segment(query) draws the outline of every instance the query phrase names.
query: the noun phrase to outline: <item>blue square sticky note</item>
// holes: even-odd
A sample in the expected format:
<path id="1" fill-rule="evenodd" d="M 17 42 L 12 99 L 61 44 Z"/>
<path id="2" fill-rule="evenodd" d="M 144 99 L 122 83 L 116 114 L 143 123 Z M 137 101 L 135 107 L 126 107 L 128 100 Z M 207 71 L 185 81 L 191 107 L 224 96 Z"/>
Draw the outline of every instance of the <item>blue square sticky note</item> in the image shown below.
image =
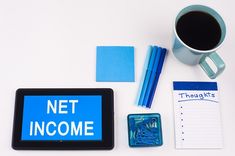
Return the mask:
<path id="1" fill-rule="evenodd" d="M 130 46 L 97 46 L 96 51 L 96 81 L 99 82 L 134 82 L 134 47 Z"/>

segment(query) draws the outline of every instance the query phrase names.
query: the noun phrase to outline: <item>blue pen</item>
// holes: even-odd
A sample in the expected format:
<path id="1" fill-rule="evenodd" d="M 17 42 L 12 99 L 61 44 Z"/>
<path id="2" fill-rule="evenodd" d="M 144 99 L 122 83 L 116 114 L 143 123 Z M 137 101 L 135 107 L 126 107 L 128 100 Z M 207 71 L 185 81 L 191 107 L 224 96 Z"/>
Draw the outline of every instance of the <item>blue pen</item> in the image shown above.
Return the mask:
<path id="1" fill-rule="evenodd" d="M 157 69 L 157 71 L 155 77 L 154 82 L 151 89 L 151 93 L 147 103 L 148 103 L 146 107 L 150 108 L 152 103 L 153 99 L 157 86 L 158 82 L 162 69 L 165 57 L 167 51 L 164 47 L 161 51 L 161 55 Z"/>
<path id="2" fill-rule="evenodd" d="M 150 96 L 151 92 L 151 89 L 153 85 L 155 77 L 157 70 L 158 65 L 159 63 L 161 52 L 161 48 L 159 47 L 154 46 L 153 49 L 153 51 L 154 49 L 156 54 L 155 56 L 152 68 L 150 69 L 149 69 L 151 74 L 150 75 L 149 81 L 147 86 L 146 93 L 144 96 L 144 106 L 147 106 L 148 104 L 148 100 Z"/>
<path id="3" fill-rule="evenodd" d="M 148 68 L 150 65 L 152 54 L 153 47 L 150 45 L 148 48 L 147 56 L 146 57 L 144 67 L 143 75 L 141 80 L 141 84 L 142 84 L 139 89 L 139 92 L 137 98 L 140 98 L 136 100 L 138 101 L 137 102 L 140 107 L 143 103 L 144 96 L 146 91 L 147 85 L 147 83 L 145 82 L 149 81 L 150 74 L 148 74 Z"/>

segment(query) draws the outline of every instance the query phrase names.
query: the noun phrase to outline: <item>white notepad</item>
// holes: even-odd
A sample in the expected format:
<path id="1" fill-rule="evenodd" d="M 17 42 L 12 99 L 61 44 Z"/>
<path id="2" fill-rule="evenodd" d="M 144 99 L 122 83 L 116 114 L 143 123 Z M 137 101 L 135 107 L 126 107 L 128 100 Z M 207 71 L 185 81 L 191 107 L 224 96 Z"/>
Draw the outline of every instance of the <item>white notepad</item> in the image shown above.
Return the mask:
<path id="1" fill-rule="evenodd" d="M 222 128 L 221 123 L 221 117 L 219 100 L 218 95 L 217 82 L 173 82 L 174 109 L 175 119 L 175 140 L 177 149 L 184 148 L 222 148 L 223 146 Z"/>

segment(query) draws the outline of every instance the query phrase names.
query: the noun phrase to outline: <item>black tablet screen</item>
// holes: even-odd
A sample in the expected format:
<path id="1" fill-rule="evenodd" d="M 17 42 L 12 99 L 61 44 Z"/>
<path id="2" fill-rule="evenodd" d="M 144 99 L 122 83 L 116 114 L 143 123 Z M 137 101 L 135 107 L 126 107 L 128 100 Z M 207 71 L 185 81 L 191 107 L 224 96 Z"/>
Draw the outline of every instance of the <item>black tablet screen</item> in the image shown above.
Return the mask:
<path id="1" fill-rule="evenodd" d="M 82 140 L 97 141 L 102 140 L 102 96 L 98 95 L 46 95 L 28 95 L 24 96 L 23 115 L 21 140 L 45 140 L 61 140 L 63 141 L 68 140 L 78 141 Z"/>
<path id="2" fill-rule="evenodd" d="M 108 88 L 83 88 L 65 89 L 67 88 L 50 89 L 46 88 L 42 89 L 33 89 L 28 88 L 24 89 L 19 89 L 16 91 L 16 95 L 12 141 L 12 147 L 17 150 L 70 150 L 111 149 L 114 147 L 114 107 L 113 90 Z"/>

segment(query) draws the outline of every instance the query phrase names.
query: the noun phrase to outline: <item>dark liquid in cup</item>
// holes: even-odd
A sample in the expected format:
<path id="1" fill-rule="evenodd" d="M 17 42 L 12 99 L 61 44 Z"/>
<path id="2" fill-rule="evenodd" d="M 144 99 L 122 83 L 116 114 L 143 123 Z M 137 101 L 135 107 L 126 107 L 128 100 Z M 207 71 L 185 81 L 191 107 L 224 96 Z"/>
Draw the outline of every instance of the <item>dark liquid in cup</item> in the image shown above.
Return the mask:
<path id="1" fill-rule="evenodd" d="M 209 50 L 215 48 L 219 42 L 221 38 L 221 29 L 219 24 L 215 18 L 209 14 L 204 12 L 198 11 L 193 11 L 186 14 L 181 17 L 180 18 L 177 23 L 176 28 L 177 33 L 181 40 L 190 47 L 200 50 Z"/>

